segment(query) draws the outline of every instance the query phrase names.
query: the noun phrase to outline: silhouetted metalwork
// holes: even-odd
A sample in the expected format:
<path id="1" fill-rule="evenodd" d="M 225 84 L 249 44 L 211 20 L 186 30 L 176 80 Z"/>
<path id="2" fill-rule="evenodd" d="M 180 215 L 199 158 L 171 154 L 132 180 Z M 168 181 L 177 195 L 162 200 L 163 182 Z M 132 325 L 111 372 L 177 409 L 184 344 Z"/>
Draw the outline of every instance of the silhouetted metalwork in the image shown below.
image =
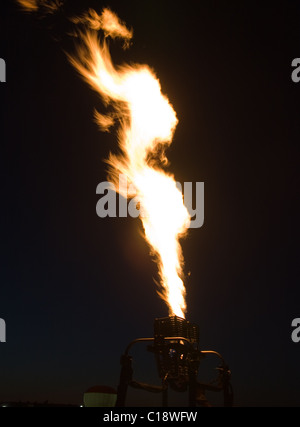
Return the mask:
<path id="1" fill-rule="evenodd" d="M 233 392 L 230 380 L 231 373 L 223 358 L 218 352 L 210 350 L 202 351 L 199 350 L 199 329 L 197 325 L 177 316 L 171 316 L 154 320 L 154 338 L 139 338 L 132 341 L 127 347 L 121 358 L 121 371 L 118 389 L 116 406 L 122 407 L 125 406 L 127 391 L 129 386 L 146 390 L 155 393 L 162 393 L 162 407 L 168 406 L 168 389 L 169 387 L 178 392 L 188 391 L 189 406 L 194 407 L 198 405 L 203 406 L 211 406 L 205 395 L 205 391 L 214 391 L 219 392 L 223 391 L 224 399 L 224 406 L 233 406 Z M 158 373 L 161 380 L 161 385 L 155 385 L 139 382 L 133 379 L 132 357 L 130 356 L 129 352 L 133 345 L 143 342 L 149 342 L 148 351 L 152 352 L 155 356 Z M 198 381 L 198 373 L 200 361 L 208 355 L 216 355 L 221 361 L 221 365 L 217 368 L 218 372 L 217 378 L 210 383 L 203 383 Z"/>

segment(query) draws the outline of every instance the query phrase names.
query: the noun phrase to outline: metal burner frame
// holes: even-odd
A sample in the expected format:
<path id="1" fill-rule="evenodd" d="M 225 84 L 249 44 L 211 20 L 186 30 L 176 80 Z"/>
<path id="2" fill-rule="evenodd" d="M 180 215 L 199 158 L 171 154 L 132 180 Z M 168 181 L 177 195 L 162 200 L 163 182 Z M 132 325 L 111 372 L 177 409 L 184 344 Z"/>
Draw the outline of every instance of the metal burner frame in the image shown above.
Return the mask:
<path id="1" fill-rule="evenodd" d="M 181 392 L 188 391 L 188 406 L 193 407 L 198 405 L 205 406 L 211 406 L 204 395 L 206 391 L 214 391 L 218 392 L 223 391 L 224 399 L 224 406 L 233 406 L 233 396 L 232 387 L 230 381 L 231 373 L 221 354 L 212 350 L 199 351 L 199 330 L 197 325 L 190 322 L 177 316 L 168 316 L 170 317 L 154 319 L 154 338 L 139 338 L 130 342 L 121 358 L 121 370 L 117 396 L 116 406 L 121 407 L 125 406 L 128 387 L 143 389 L 155 393 L 162 393 L 162 407 L 168 407 L 168 391 L 169 387 L 176 391 Z M 154 354 L 156 361 L 158 373 L 161 380 L 161 385 L 151 385 L 133 380 L 132 358 L 129 353 L 132 347 L 136 344 L 145 342 L 150 344 L 147 349 Z M 198 371 L 201 360 L 208 355 L 216 355 L 221 361 L 221 365 L 217 368 L 218 372 L 218 376 L 215 380 L 208 384 L 204 383 L 198 381 Z"/>

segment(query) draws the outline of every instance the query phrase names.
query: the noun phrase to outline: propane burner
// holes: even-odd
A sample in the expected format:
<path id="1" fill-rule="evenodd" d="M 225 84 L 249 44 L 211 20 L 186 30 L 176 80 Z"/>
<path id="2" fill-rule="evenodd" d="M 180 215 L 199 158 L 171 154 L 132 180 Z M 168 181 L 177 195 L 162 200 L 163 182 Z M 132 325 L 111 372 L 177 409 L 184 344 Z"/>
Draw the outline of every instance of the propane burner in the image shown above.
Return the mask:
<path id="1" fill-rule="evenodd" d="M 171 316 L 164 318 L 157 318 L 154 322 L 154 344 L 147 349 L 154 353 L 156 360 L 159 377 L 173 389 L 177 391 L 184 391 L 187 389 L 191 375 L 193 375 L 191 371 L 198 368 L 200 360 L 200 355 L 198 350 L 199 342 L 199 329 L 197 325 L 177 316 Z"/>
<path id="2" fill-rule="evenodd" d="M 168 317 L 160 318 L 156 318 L 154 322 L 154 336 L 155 340 L 168 337 L 181 337 L 189 341 L 190 343 L 197 344 L 199 343 L 199 329 L 197 325 L 177 316 L 170 316 Z"/>
<path id="3" fill-rule="evenodd" d="M 168 406 L 168 390 L 169 386 L 174 390 L 178 392 L 183 392 L 188 390 L 189 400 L 189 406 L 211 406 L 205 396 L 205 391 L 223 391 L 224 395 L 224 406 L 232 406 L 233 402 L 232 388 L 230 382 L 230 371 L 223 358 L 218 352 L 210 350 L 202 351 L 199 350 L 199 329 L 197 325 L 177 316 L 171 316 L 167 317 L 154 319 L 154 338 L 140 338 L 136 339 L 129 344 L 121 358 L 121 371 L 116 406 L 125 406 L 126 397 L 128 386 L 146 390 L 150 392 L 162 393 L 162 406 Z M 147 349 L 154 354 L 157 366 L 158 374 L 161 380 L 161 385 L 151 385 L 133 380 L 132 358 L 129 354 L 130 347 L 141 342 L 149 342 Z M 203 383 L 198 381 L 198 372 L 200 361 L 208 354 L 216 355 L 221 361 L 221 365 L 217 368 L 218 372 L 218 377 L 208 384 Z"/>

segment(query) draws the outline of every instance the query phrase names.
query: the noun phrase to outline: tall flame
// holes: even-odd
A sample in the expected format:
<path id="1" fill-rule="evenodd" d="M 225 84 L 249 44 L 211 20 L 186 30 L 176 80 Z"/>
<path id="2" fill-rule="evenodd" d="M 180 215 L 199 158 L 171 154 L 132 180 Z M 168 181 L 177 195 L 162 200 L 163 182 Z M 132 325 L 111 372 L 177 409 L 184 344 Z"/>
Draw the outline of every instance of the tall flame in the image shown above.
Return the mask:
<path id="1" fill-rule="evenodd" d="M 95 118 L 102 129 L 107 130 L 117 120 L 120 125 L 118 134 L 121 155 L 110 155 L 107 161 L 110 166 L 109 180 L 114 184 L 120 194 L 126 197 L 127 193 L 118 184 L 119 173 L 124 174 L 135 189 L 127 195 L 136 198 L 144 215 L 140 215 L 144 229 L 145 237 L 157 259 L 160 279 L 160 295 L 168 305 L 170 313 L 183 317 L 186 310 L 185 289 L 182 277 L 183 257 L 179 240 L 187 231 L 190 221 L 189 213 L 184 205 L 182 193 L 177 187 L 173 175 L 166 173 L 160 165 L 168 163 L 163 151 L 171 142 L 178 120 L 175 112 L 168 100 L 162 93 L 159 81 L 147 65 L 124 65 L 117 67 L 113 65 L 106 40 L 108 36 L 123 38 L 127 45 L 132 36 L 132 31 L 128 30 L 115 14 L 108 9 L 104 9 L 100 16 L 93 9 L 81 17 L 74 18 L 72 22 L 84 24 L 84 30 L 80 33 L 82 44 L 77 46 L 77 55 L 69 57 L 72 64 L 93 89 L 99 93 L 106 104 L 111 104 L 114 108 L 114 113 L 105 116 L 97 112 Z M 101 28 L 103 35 L 99 40 L 98 32 Z"/>

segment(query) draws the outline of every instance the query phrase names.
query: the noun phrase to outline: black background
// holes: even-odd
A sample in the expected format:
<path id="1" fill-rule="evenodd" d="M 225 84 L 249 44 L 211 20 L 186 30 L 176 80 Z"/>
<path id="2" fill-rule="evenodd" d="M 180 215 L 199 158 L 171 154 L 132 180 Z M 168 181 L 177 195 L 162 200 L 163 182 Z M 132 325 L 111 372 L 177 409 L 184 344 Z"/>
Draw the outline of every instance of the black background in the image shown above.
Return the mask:
<path id="1" fill-rule="evenodd" d="M 96 185 L 106 179 L 105 157 L 117 150 L 116 134 L 101 134 L 93 120 L 93 108 L 105 111 L 100 99 L 80 78 L 68 62 L 65 53 L 74 51 L 74 43 L 67 33 L 72 27 L 67 18 L 91 7 L 100 9 L 107 5 L 134 30 L 133 46 L 125 52 L 117 41 L 110 43 L 115 63 L 130 62 L 146 63 L 154 69 L 179 119 L 173 142 L 167 153 L 176 181 L 205 182 L 205 221 L 203 227 L 191 230 L 182 244 L 185 261 L 187 296 L 187 318 L 200 326 L 201 349 L 218 350 L 230 365 L 236 406 L 294 406 L 300 403 L 300 345 L 291 341 L 292 319 L 299 317 L 298 224 L 299 85 L 291 80 L 291 61 L 300 55 L 300 2 L 214 1 L 173 2 L 164 0 L 115 2 L 68 1 L 58 15 L 44 18 L 21 12 L 14 2 L 0 2 L 0 55 L 7 64 L 7 82 L 0 85 L 1 107 L 1 261 L 0 316 L 7 324 L 7 343 L 0 343 L 0 401 L 49 401 L 59 403 L 81 403 L 84 391 L 95 383 L 117 387 L 120 368 L 119 359 L 127 344 L 134 338 L 152 336 L 153 318 L 168 316 L 167 308 L 157 295 L 153 278 L 157 278 L 157 270 L 141 233 L 140 221 L 130 218 L 99 218 L 96 214 Z M 151 355 L 143 348 L 136 351 L 134 367 L 137 379 L 159 383 Z M 128 401 L 132 406 L 157 404 L 157 398 L 145 392 L 130 391 Z M 214 376 L 214 363 L 203 362 L 203 376 Z M 173 396 L 181 406 L 186 396 Z"/>

